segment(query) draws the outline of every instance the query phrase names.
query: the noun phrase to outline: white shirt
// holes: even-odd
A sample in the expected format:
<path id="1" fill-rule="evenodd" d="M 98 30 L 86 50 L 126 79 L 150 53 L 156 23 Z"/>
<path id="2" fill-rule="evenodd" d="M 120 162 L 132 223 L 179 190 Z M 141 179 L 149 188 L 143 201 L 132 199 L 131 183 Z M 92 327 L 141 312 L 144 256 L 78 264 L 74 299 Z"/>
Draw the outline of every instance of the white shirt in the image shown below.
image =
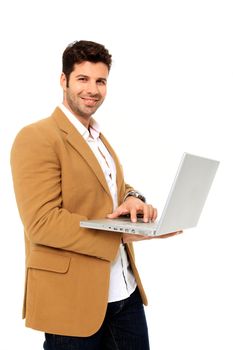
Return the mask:
<path id="1" fill-rule="evenodd" d="M 105 176 L 113 201 L 113 208 L 116 209 L 118 204 L 116 178 L 116 169 L 114 161 L 107 149 L 99 137 L 100 133 L 100 126 L 92 117 L 90 124 L 90 131 L 76 118 L 74 114 L 65 107 L 63 103 L 59 107 L 85 140 L 93 152 L 97 159 Z M 131 269 L 124 244 L 120 244 L 119 250 L 114 262 L 112 263 L 110 275 L 109 296 L 108 301 L 111 302 L 122 300 L 130 296 L 136 288 L 136 281 Z"/>

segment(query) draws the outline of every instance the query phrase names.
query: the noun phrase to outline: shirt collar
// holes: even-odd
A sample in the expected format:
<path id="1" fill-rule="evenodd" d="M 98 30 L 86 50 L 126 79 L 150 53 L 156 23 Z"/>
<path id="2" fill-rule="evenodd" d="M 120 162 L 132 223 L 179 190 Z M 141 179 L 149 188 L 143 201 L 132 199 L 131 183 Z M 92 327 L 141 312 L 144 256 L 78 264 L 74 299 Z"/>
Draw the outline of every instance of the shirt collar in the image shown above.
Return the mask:
<path id="1" fill-rule="evenodd" d="M 100 126 L 94 118 L 92 117 L 90 121 L 90 126 L 89 130 L 85 127 L 71 111 L 62 103 L 59 106 L 59 107 L 66 116 L 68 119 L 72 124 L 78 131 L 83 137 L 87 142 L 89 139 L 93 139 L 95 140 L 99 137 L 101 130 L 100 131 Z"/>

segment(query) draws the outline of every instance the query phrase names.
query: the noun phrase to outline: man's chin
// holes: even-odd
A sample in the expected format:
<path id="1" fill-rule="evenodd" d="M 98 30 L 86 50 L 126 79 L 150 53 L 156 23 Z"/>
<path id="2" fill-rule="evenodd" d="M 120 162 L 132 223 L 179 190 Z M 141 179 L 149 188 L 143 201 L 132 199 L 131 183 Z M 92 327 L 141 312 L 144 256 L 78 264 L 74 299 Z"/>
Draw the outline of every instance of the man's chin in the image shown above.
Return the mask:
<path id="1" fill-rule="evenodd" d="M 84 118 L 90 118 L 96 111 L 96 109 L 90 108 L 87 109 L 81 113 L 79 114 Z"/>
<path id="2" fill-rule="evenodd" d="M 89 117 L 93 114 L 95 113 L 98 108 L 97 106 L 85 106 L 85 109 L 84 107 L 82 111 L 83 115 L 84 116 Z"/>

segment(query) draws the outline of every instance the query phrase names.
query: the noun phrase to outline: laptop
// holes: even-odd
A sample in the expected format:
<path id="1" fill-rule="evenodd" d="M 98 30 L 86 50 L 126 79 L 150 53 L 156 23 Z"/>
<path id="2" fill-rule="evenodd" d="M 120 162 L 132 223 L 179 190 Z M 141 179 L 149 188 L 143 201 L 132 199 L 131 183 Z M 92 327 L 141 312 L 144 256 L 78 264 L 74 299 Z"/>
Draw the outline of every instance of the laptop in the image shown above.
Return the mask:
<path id="1" fill-rule="evenodd" d="M 160 219 L 153 222 L 144 223 L 142 219 L 138 218 L 136 223 L 132 223 L 129 217 L 119 217 L 115 219 L 99 219 L 80 221 L 80 227 L 125 233 L 138 234 L 152 236 L 157 236 L 195 227 L 197 224 L 219 165 L 219 161 L 206 158 L 188 153 L 184 153 L 180 163 L 163 210 Z"/>

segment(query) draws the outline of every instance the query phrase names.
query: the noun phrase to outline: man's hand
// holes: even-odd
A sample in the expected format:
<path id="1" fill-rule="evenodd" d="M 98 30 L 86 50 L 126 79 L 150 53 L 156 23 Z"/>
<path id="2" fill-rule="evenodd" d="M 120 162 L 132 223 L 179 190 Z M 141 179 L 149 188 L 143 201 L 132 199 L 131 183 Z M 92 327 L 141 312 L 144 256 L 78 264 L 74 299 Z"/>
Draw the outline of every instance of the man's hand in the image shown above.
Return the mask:
<path id="1" fill-rule="evenodd" d="M 141 214 L 143 216 L 143 220 L 145 223 L 151 221 L 155 221 L 155 220 L 157 216 L 157 210 L 151 205 L 145 203 L 139 199 L 132 196 L 129 196 L 112 214 L 108 214 L 107 217 L 113 219 L 119 217 L 119 216 L 129 214 L 132 222 L 137 222 L 137 214 Z"/>
<path id="2" fill-rule="evenodd" d="M 129 214 L 132 222 L 137 222 L 137 214 L 141 214 L 143 217 L 143 221 L 146 223 L 151 221 L 155 221 L 157 217 L 157 211 L 154 207 L 143 202 L 139 199 L 132 196 L 130 196 L 111 214 L 106 215 L 108 218 L 113 219 L 123 215 Z M 182 231 L 177 231 L 179 232 L 174 232 L 159 236 L 148 236 L 136 234 L 130 234 L 124 233 L 122 238 L 124 243 L 134 242 L 135 241 L 148 240 L 158 238 L 162 239 L 171 237 L 182 233 Z"/>
<path id="3" fill-rule="evenodd" d="M 176 231 L 178 232 L 174 232 L 158 236 L 148 236 L 136 234 L 131 234 L 123 233 L 123 238 L 122 236 L 123 243 L 127 243 L 132 242 L 145 240 L 156 239 L 163 239 L 178 235 L 182 233 L 184 231 Z"/>

